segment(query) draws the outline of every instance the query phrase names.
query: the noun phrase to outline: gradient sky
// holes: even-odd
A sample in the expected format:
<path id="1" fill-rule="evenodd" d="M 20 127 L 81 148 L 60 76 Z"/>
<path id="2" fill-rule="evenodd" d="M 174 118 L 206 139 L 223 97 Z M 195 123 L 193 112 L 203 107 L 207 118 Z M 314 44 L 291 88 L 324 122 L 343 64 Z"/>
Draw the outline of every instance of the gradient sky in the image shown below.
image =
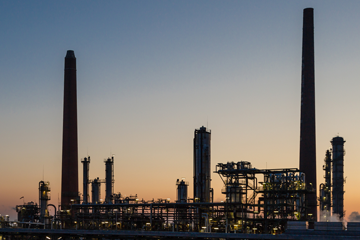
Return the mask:
<path id="1" fill-rule="evenodd" d="M 13 220 L 16 214 L 12 207 L 25 201 L 38 201 L 38 184 L 40 180 L 50 181 L 52 192 L 51 203 L 57 205 L 60 193 L 64 56 L 69 49 L 74 50 L 77 59 L 78 103 L 79 168 L 81 158 L 91 155 L 90 178 L 105 178 L 104 158 L 115 155 L 115 191 L 123 195 L 138 194 L 138 198 L 148 200 L 162 198 L 176 199 L 176 179 L 184 177 L 189 183 L 189 198 L 193 192 L 193 130 L 204 125 L 212 130 L 212 171 L 219 162 L 248 160 L 257 168 L 297 168 L 299 159 L 302 18 L 303 8 L 313 7 L 315 16 L 315 57 L 317 152 L 317 183 L 324 182 L 322 168 L 325 151 L 331 147 L 330 140 L 338 134 L 346 139 L 345 148 L 345 204 L 346 216 L 355 211 L 360 211 L 359 175 L 360 115 L 359 110 L 360 64 L 360 1 L 210 1 L 0 1 L 0 160 L 0 215 L 9 214 Z M 217 174 L 211 174 L 216 202 L 225 199 L 221 192 L 222 182 Z M 80 170 L 78 190 L 82 191 Z"/>

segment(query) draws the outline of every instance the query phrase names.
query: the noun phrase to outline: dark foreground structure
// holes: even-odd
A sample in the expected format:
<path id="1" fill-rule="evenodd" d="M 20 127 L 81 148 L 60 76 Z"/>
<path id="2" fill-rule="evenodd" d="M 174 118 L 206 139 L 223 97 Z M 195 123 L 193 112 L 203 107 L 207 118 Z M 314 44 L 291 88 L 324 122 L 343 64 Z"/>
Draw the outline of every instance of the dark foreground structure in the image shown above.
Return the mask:
<path id="1" fill-rule="evenodd" d="M 210 233 L 188 232 L 153 231 L 140 231 L 98 230 L 89 231 L 87 230 L 73 230 L 65 229 L 61 230 L 45 229 L 24 229 L 0 228 L 0 236 L 3 240 L 28 239 L 42 239 L 53 240 L 72 239 L 76 240 L 89 239 L 155 239 L 270 239 L 287 239 L 308 240 L 331 239 L 348 240 L 359 239 L 360 235 L 360 231 L 356 230 L 346 231 L 340 231 L 318 230 L 313 231 L 309 230 L 302 231 L 298 230 L 289 231 L 281 235 L 263 234 L 248 234 L 240 233 L 236 234 L 230 233 Z"/>
<path id="2" fill-rule="evenodd" d="M 50 216 L 47 211 L 42 211 L 47 204 L 49 197 L 43 194 L 45 185 L 49 189 L 48 185 L 41 184 L 39 189 L 40 193 L 39 205 L 32 203 L 17 206 L 18 220 L 15 227 L 28 228 L 95 230 L 122 230 L 145 231 L 161 231 L 219 233 L 243 233 L 252 234 L 265 233 L 278 234 L 284 232 L 289 221 L 296 222 L 300 219 L 306 219 L 308 215 L 306 203 L 306 195 L 315 191 L 305 185 L 305 175 L 297 169 L 258 169 L 253 167 L 249 161 L 219 163 L 214 172 L 218 174 L 225 184 L 222 192 L 225 196 L 225 202 L 202 202 L 186 196 L 188 185 L 178 179 L 177 184 L 179 195 L 174 203 L 167 199 L 162 199 L 147 201 L 138 199 L 137 196 L 124 197 L 119 193 L 113 194 L 109 201 L 99 202 L 97 197 L 92 203 L 88 203 L 85 188 L 82 204 L 74 203 L 70 205 L 70 209 L 61 209 L 55 216 Z M 97 188 L 93 188 L 93 194 L 97 194 Z M 88 166 L 89 161 L 81 161 Z M 113 157 L 111 163 L 115 162 Z M 105 161 L 106 166 L 109 161 Z"/>

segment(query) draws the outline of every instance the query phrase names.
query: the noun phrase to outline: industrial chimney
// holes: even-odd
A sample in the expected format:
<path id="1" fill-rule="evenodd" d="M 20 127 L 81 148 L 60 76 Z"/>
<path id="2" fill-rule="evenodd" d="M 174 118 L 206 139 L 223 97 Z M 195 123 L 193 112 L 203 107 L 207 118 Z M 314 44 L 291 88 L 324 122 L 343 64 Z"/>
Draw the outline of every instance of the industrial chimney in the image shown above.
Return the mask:
<path id="1" fill-rule="evenodd" d="M 63 210 L 69 209 L 70 203 L 78 201 L 78 150 L 77 127 L 77 101 L 76 78 L 76 59 L 73 50 L 68 50 L 65 59 L 64 86 L 63 131 L 62 165 L 62 174 L 61 197 L 61 205 Z"/>
<path id="2" fill-rule="evenodd" d="M 300 143 L 300 171 L 305 172 L 305 181 L 308 188 L 312 188 L 314 192 L 307 195 L 307 201 L 308 213 L 316 222 L 317 218 L 317 206 L 316 189 L 317 185 L 316 180 L 316 146 L 315 123 L 315 95 L 314 72 L 314 27 L 313 8 L 305 8 L 303 14 L 303 31 L 302 54 L 301 99 L 301 110 Z"/>

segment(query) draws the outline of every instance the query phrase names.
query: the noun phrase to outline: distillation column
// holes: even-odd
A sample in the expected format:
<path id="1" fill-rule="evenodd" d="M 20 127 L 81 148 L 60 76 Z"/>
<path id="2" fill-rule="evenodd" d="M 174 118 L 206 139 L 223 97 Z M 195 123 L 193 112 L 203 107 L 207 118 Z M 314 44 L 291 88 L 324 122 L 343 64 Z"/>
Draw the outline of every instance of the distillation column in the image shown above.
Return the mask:
<path id="1" fill-rule="evenodd" d="M 49 216 L 48 209 L 47 210 L 48 202 L 50 199 L 50 183 L 48 182 L 40 181 L 39 184 L 39 195 L 40 213 L 40 222 L 44 223 L 45 222 L 45 218 Z"/>
<path id="2" fill-rule="evenodd" d="M 210 199 L 211 185 L 211 173 L 210 169 L 211 167 L 210 148 L 211 132 L 207 131 L 205 127 L 201 127 L 200 129 L 196 129 L 194 133 L 194 201 L 205 202 L 210 202 L 211 198 Z"/>
<path id="3" fill-rule="evenodd" d="M 92 204 L 97 204 L 101 203 L 100 199 L 101 195 L 101 183 L 102 181 L 98 178 L 96 178 L 91 182 L 92 186 Z"/>
<path id="4" fill-rule="evenodd" d="M 177 187 L 177 198 L 176 203 L 187 203 L 188 195 L 188 183 L 186 182 L 182 179 L 181 182 L 178 178 L 176 183 Z M 180 207 L 180 206 L 176 208 L 176 217 L 175 222 L 179 224 L 178 228 L 179 227 L 189 223 L 188 222 L 187 220 L 188 218 L 187 208 L 185 207 Z"/>
<path id="5" fill-rule="evenodd" d="M 339 137 L 334 137 L 331 142 L 332 144 L 332 152 L 333 158 L 332 162 L 333 178 L 333 186 L 332 190 L 333 206 L 333 214 L 338 214 L 340 219 L 342 219 L 344 215 L 344 159 L 344 144 L 345 142 L 343 138 L 338 136 Z"/>
<path id="6" fill-rule="evenodd" d="M 177 187 L 177 203 L 185 203 L 187 202 L 188 194 L 188 183 L 183 180 L 180 181 L 178 178 L 176 183 Z"/>
<path id="7" fill-rule="evenodd" d="M 330 209 L 331 211 L 331 154 L 329 150 L 326 151 L 326 156 L 324 160 L 324 164 L 323 169 L 325 173 L 325 182 L 324 184 L 320 184 L 320 202 L 319 200 L 320 206 L 320 212 L 321 216 L 320 217 L 321 221 L 327 221 L 331 214 Z"/>
<path id="8" fill-rule="evenodd" d="M 303 31 L 302 54 L 302 64 L 301 97 L 301 110 L 300 143 L 300 166 L 299 168 L 301 172 L 305 173 L 305 179 L 307 187 L 312 189 L 315 191 L 307 195 L 308 216 L 311 216 L 316 222 L 317 218 L 317 204 L 316 189 L 317 185 L 316 180 L 316 145 L 315 122 L 315 86 L 314 79 L 315 81 L 314 72 L 314 27 L 313 8 L 305 8 L 303 14 Z"/>
<path id="9" fill-rule="evenodd" d="M 72 201 L 75 202 L 78 200 L 78 149 L 77 126 L 77 105 L 76 70 L 76 59 L 73 50 L 68 50 L 65 59 L 64 82 L 64 95 L 63 118 L 63 137 L 62 160 L 62 169 L 61 192 L 61 205 L 63 210 L 69 209 L 69 206 Z"/>
<path id="10" fill-rule="evenodd" d="M 86 157 L 81 161 L 83 164 L 83 203 L 86 204 L 88 203 L 89 199 L 89 191 L 88 193 L 89 187 L 89 171 L 90 161 L 90 157 L 89 155 L 87 159 Z"/>
<path id="11" fill-rule="evenodd" d="M 112 203 L 113 190 L 114 186 L 114 157 L 111 157 L 104 161 L 105 163 L 105 181 L 106 193 L 105 202 L 108 203 Z"/>

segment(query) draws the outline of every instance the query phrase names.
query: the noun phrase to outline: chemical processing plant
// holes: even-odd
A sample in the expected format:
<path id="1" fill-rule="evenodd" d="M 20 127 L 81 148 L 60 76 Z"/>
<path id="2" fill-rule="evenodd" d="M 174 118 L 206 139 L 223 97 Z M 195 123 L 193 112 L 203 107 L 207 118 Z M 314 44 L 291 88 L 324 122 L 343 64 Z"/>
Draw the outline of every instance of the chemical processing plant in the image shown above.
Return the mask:
<path id="1" fill-rule="evenodd" d="M 139 198 L 135 195 L 126 197 L 114 191 L 115 176 L 114 171 L 115 157 L 111 156 L 105 159 L 105 179 L 89 179 L 91 159 L 88 155 L 81 160 L 83 167 L 83 192 L 79 195 L 78 168 L 76 58 L 73 50 L 68 50 L 65 59 L 62 157 L 61 206 L 50 205 L 50 182 L 39 181 L 39 203 L 30 202 L 15 206 L 18 217 L 15 223 L 3 218 L 0 222 L 0 236 L 4 239 L 21 238 L 31 236 L 44 239 L 77 238 L 83 237 L 128 239 L 147 238 L 194 238 L 281 239 L 315 239 L 321 236 L 335 236 L 338 240 L 360 235 L 359 225 L 349 223 L 345 232 L 342 222 L 328 222 L 331 215 L 344 219 L 344 139 L 338 136 L 331 139 L 332 149 L 326 152 L 324 165 L 325 181 L 317 188 L 316 175 L 314 57 L 314 32 L 313 9 L 307 7 L 304 11 L 303 26 L 300 148 L 299 168 L 271 169 L 260 169 L 246 161 L 218 163 L 215 169 L 211 169 L 211 131 L 203 126 L 194 130 L 193 149 L 193 193 L 190 197 L 188 189 L 189 183 L 182 179 L 175 179 L 177 194 L 177 198 L 173 203 L 168 199 L 162 199 L 147 201 Z M 224 183 L 222 191 L 225 201 L 214 203 L 214 193 L 211 187 L 211 170 L 219 176 Z M 105 184 L 105 196 L 101 197 L 101 188 Z M 54 216 L 49 213 L 50 207 L 54 209 Z M 318 215 L 318 205 L 321 209 Z"/>

